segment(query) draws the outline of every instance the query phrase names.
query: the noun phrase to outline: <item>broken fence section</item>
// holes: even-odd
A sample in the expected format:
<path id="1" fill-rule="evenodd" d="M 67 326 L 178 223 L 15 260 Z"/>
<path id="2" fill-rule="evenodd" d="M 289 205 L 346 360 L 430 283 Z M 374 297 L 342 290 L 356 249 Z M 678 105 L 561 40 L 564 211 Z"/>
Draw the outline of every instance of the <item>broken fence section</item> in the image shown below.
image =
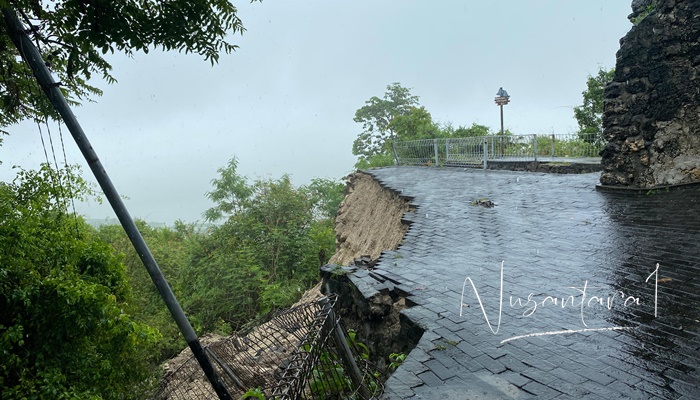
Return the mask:
<path id="1" fill-rule="evenodd" d="M 354 332 L 345 332 L 332 308 L 336 298 L 332 295 L 290 309 L 277 312 L 267 317 L 257 326 L 205 347 L 206 352 L 233 397 L 241 398 L 247 391 L 252 399 L 366 399 L 377 397 L 382 393 L 385 376 L 369 363 L 367 349 L 363 344 L 356 341 Z M 187 361 L 163 377 L 161 384 L 154 396 L 155 400 L 188 400 L 217 398 L 195 358 L 191 356 Z"/>

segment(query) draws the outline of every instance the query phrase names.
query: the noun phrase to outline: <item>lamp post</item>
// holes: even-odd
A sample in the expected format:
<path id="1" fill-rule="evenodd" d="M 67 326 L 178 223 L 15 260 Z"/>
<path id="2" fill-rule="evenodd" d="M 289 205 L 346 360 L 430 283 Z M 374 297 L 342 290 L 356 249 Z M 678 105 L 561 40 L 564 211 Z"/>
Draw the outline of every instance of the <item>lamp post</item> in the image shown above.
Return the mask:
<path id="1" fill-rule="evenodd" d="M 503 136 L 504 134 L 503 106 L 509 103 L 509 96 L 507 92 L 501 86 L 496 95 L 495 102 L 500 108 L 500 120 L 501 124 L 500 135 Z"/>

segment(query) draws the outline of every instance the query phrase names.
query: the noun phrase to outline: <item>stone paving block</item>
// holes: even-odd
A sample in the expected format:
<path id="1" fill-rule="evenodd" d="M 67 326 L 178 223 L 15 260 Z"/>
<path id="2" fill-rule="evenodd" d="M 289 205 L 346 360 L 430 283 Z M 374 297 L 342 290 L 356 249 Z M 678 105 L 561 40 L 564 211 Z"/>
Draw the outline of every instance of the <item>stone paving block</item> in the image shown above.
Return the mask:
<path id="1" fill-rule="evenodd" d="M 469 371 L 473 373 L 485 371 L 488 371 L 484 366 L 474 359 L 465 359 L 458 362 Z"/>
<path id="2" fill-rule="evenodd" d="M 503 357 L 498 359 L 508 370 L 516 373 L 520 373 L 526 370 L 531 367 L 521 362 L 521 361 L 509 354 L 507 354 Z"/>
<path id="3" fill-rule="evenodd" d="M 458 343 L 456 347 L 462 351 L 465 355 L 467 359 L 473 359 L 485 353 L 477 348 L 466 340 L 459 343 Z"/>
<path id="4" fill-rule="evenodd" d="M 564 394 L 569 398 L 587 398 L 593 394 L 583 387 L 579 385 L 572 384 L 566 381 L 563 381 L 558 381 L 552 382 L 546 385 L 555 390 Z"/>
<path id="5" fill-rule="evenodd" d="M 562 393 L 552 388 L 546 386 L 534 381 L 530 381 L 521 388 L 529 393 L 530 393 L 538 398 L 545 399 L 551 399 L 556 397 L 562 394 Z"/>
<path id="6" fill-rule="evenodd" d="M 494 359 L 498 359 L 510 353 L 503 348 L 504 347 L 485 346 L 483 349 L 486 354 L 490 357 Z"/>
<path id="7" fill-rule="evenodd" d="M 634 388 L 634 385 L 629 385 L 621 381 L 615 381 L 608 385 L 608 387 L 617 392 L 622 393 L 620 394 L 626 398 L 635 399 L 645 399 L 650 397 L 649 393 Z M 697 392 L 697 387 L 695 389 Z"/>
<path id="8" fill-rule="evenodd" d="M 522 348 L 520 348 L 513 346 L 507 346 L 503 348 L 507 353 L 513 357 L 521 362 L 526 359 L 531 357 L 533 354 L 527 351 Z"/>
<path id="9" fill-rule="evenodd" d="M 547 386 L 551 386 L 552 382 L 557 382 L 559 379 L 553 375 L 533 368 L 531 368 L 520 373 L 520 374 L 531 380 L 533 380 Z"/>
<path id="10" fill-rule="evenodd" d="M 428 368 L 423 362 L 419 362 L 411 358 L 407 358 L 402 364 L 399 369 L 405 370 L 415 375 L 419 374 L 428 370 Z"/>
<path id="11" fill-rule="evenodd" d="M 414 390 L 406 386 L 403 386 L 400 382 L 396 381 L 389 380 L 386 384 L 387 387 L 391 387 L 380 397 L 383 399 L 403 399 L 414 398 L 415 394 Z"/>
<path id="12" fill-rule="evenodd" d="M 398 380 L 404 385 L 408 386 L 409 388 L 413 388 L 422 385 L 423 381 L 417 377 L 415 373 L 411 373 L 411 372 L 405 369 L 399 368 L 391 375 L 391 378 Z"/>
<path id="13" fill-rule="evenodd" d="M 401 311 L 401 314 L 409 318 L 427 331 L 424 335 L 431 332 L 430 329 L 439 327 L 434 321 L 437 319 L 437 315 L 433 312 L 421 307 L 411 307 Z"/>
<path id="14" fill-rule="evenodd" d="M 522 387 L 523 386 L 531 381 L 532 380 L 518 373 L 513 372 L 509 371 L 507 371 L 501 374 L 500 374 L 503 378 L 512 384 L 518 387 Z"/>
<path id="15" fill-rule="evenodd" d="M 427 386 L 431 386 L 431 387 L 443 385 L 444 381 L 439 378 L 436 374 L 431 371 L 427 371 L 417 375 Z"/>
<path id="16" fill-rule="evenodd" d="M 625 384 L 633 386 L 635 384 L 641 381 L 642 379 L 638 377 L 628 373 L 620 369 L 615 368 L 611 367 L 608 367 L 601 371 L 601 373 L 605 374 L 618 381 L 624 382 Z"/>
<path id="17" fill-rule="evenodd" d="M 556 366 L 546 360 L 533 355 L 526 358 L 522 360 L 523 363 L 532 367 L 536 369 L 548 372 L 556 368 Z"/>
<path id="18" fill-rule="evenodd" d="M 427 361 L 432 357 L 422 349 L 417 347 L 416 347 L 409 353 L 410 359 L 421 363 Z"/>
<path id="19" fill-rule="evenodd" d="M 579 374 L 575 371 L 570 370 L 557 367 L 548 372 L 562 381 L 577 385 L 585 382 L 589 380 L 589 378 L 584 377 Z"/>
<path id="20" fill-rule="evenodd" d="M 456 347 L 449 345 L 443 350 L 431 352 L 433 359 L 439 362 L 447 368 L 450 369 L 454 368 L 459 365 L 458 360 L 464 356 Z"/>
<path id="21" fill-rule="evenodd" d="M 453 333 L 463 330 L 463 328 L 461 325 L 454 322 L 448 319 L 443 317 L 436 321 L 440 326 L 444 327 Z M 444 316 L 444 312 L 440 314 L 440 316 Z"/>
<path id="22" fill-rule="evenodd" d="M 642 381 L 633 385 L 633 389 L 639 390 L 645 392 L 648 396 L 650 398 L 654 397 L 659 398 L 667 398 L 671 397 L 669 390 L 663 387 L 647 381 Z"/>
<path id="23" fill-rule="evenodd" d="M 425 361 L 424 365 L 429 368 L 430 371 L 435 374 L 439 378 L 444 381 L 450 378 L 455 376 L 455 373 L 446 367 L 441 363 L 437 360 L 433 360 Z"/>
<path id="24" fill-rule="evenodd" d="M 496 374 L 506 371 L 506 367 L 502 363 L 497 360 L 495 360 L 488 356 L 484 354 L 475 358 L 474 360 L 483 366 L 491 372 L 491 373 Z"/>
<path id="25" fill-rule="evenodd" d="M 453 332 L 446 328 L 442 326 L 438 328 L 433 329 L 433 332 L 440 336 L 445 342 L 451 345 L 455 345 L 462 341 L 461 337 L 457 333 Z M 440 325 L 440 319 L 435 323 Z"/>
<path id="26" fill-rule="evenodd" d="M 577 374 L 582 376 L 599 385 L 604 386 L 609 384 L 615 380 L 615 379 L 608 374 L 605 374 L 597 371 L 597 370 L 586 367 L 581 367 L 574 370 Z"/>
<path id="27" fill-rule="evenodd" d="M 422 306 L 427 309 L 434 312 L 435 314 L 439 314 L 446 311 L 448 310 L 443 306 L 430 301 L 430 299 L 426 299 Z"/>

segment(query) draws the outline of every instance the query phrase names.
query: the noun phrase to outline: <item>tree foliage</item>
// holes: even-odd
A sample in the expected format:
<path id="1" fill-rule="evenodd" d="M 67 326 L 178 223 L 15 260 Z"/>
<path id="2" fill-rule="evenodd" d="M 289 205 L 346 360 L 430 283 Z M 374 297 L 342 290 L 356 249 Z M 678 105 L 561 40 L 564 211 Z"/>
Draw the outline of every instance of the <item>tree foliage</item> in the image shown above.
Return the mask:
<path id="1" fill-rule="evenodd" d="M 233 157 L 228 163 L 226 167 L 221 167 L 217 171 L 221 176 L 212 180 L 211 183 L 215 188 L 211 191 L 206 193 L 207 198 L 217 204 L 203 213 L 205 220 L 213 222 L 217 221 L 236 213 L 240 211 L 243 207 L 244 202 L 248 200 L 253 193 L 253 188 L 248 185 L 246 177 L 237 174 L 238 162 L 237 157 Z"/>
<path id="2" fill-rule="evenodd" d="M 486 126 L 474 123 L 470 126 L 460 126 L 456 128 L 449 123 L 444 124 L 434 121 L 429 111 L 423 106 L 418 105 L 418 96 L 411 95 L 410 90 L 396 83 L 387 86 L 387 91 L 382 99 L 375 96 L 366 102 L 364 106 L 356 111 L 354 121 L 363 124 L 363 132 L 359 134 L 353 144 L 353 154 L 359 157 L 354 168 L 365 169 L 394 165 L 395 160 L 390 143 L 395 140 L 405 141 L 412 140 L 485 136 L 498 134 Z M 509 130 L 505 134 L 512 134 Z"/>
<path id="3" fill-rule="evenodd" d="M 212 209 L 221 209 L 222 203 L 234 197 L 237 203 L 222 225 L 211 229 L 209 233 L 204 235 L 193 250 L 190 263 L 181 270 L 183 301 L 186 311 L 197 317 L 204 330 L 211 329 L 223 321 L 235 327 L 260 313 L 290 305 L 309 287 L 318 281 L 318 268 L 334 252 L 333 218 L 345 187 L 329 180 L 314 180 L 309 186 L 295 188 L 287 174 L 278 179 L 259 180 L 250 183 L 236 172 L 237 165 L 234 158 L 223 168 L 219 170 L 220 178 L 212 181 L 222 200 Z M 223 180 L 237 183 L 234 185 L 219 185 Z M 237 196 L 242 192 L 248 195 Z"/>
<path id="4" fill-rule="evenodd" d="M 375 96 L 366 101 L 364 106 L 356 111 L 354 121 L 363 125 L 363 131 L 353 143 L 353 154 L 365 160 L 384 151 L 387 141 L 395 139 L 395 132 L 390 125 L 395 117 L 409 114 L 412 108 L 418 105 L 418 96 L 411 95 L 410 90 L 397 82 L 387 86 L 387 90 L 381 99 Z"/>
<path id="5" fill-rule="evenodd" d="M 475 123 L 471 123 L 473 124 L 469 126 L 459 126 L 456 128 L 450 125 L 445 126 L 442 128 L 441 137 L 451 138 L 472 137 L 480 137 L 484 136 L 497 135 L 501 133 L 493 131 L 487 126 Z M 504 133 L 506 135 L 512 135 L 512 133 L 507 129 Z"/>
<path id="6" fill-rule="evenodd" d="M 93 95 L 101 94 L 100 90 L 87 83 L 93 75 L 98 75 L 110 83 L 115 82 L 111 67 L 104 54 L 119 52 L 129 55 L 139 51 L 147 53 L 154 48 L 199 54 L 214 65 L 221 53 L 229 53 L 238 47 L 229 41 L 231 34 L 242 33 L 244 28 L 234 5 L 227 0 L 127 0 L 112 2 L 100 0 L 87 2 L 68 0 L 49 1 L 43 0 L 0 0 L 0 9 L 15 9 L 25 25 L 36 27 L 34 40 L 51 69 L 61 83 L 64 95 L 74 104 Z M 7 23 L 0 19 L 0 128 L 25 119 L 42 119 L 55 114 L 40 90 L 28 67 L 23 63 L 9 37 Z"/>
<path id="7" fill-rule="evenodd" d="M 389 129 L 395 133 L 395 138 L 402 140 L 413 140 L 427 138 L 434 138 L 440 136 L 440 128 L 437 124 L 433 122 L 431 114 L 422 106 L 420 107 L 412 107 L 408 113 L 395 116 L 389 124 Z"/>
<path id="8" fill-rule="evenodd" d="M 589 75 L 586 82 L 586 90 L 582 92 L 583 100 L 583 105 L 574 108 L 574 115 L 577 121 L 579 128 L 578 134 L 581 139 L 590 143 L 598 141 L 603 139 L 602 132 L 602 120 L 604 93 L 605 85 L 613 80 L 614 74 L 614 69 L 607 70 L 601 67 L 596 76 Z"/>
<path id="9" fill-rule="evenodd" d="M 323 178 L 314 178 L 310 184 L 304 187 L 314 207 L 313 215 L 316 220 L 335 220 L 341 203 L 345 195 L 345 184 L 333 179 Z"/>
<path id="10" fill-rule="evenodd" d="M 115 399 L 143 398 L 145 385 L 153 375 L 149 361 L 151 345 L 156 341 L 157 333 L 144 324 L 135 321 L 126 311 L 131 300 L 131 293 L 123 267 L 114 251 L 96 236 L 95 232 L 80 219 L 66 213 L 66 187 L 74 194 L 85 194 L 86 185 L 68 169 L 56 172 L 45 166 L 39 171 L 22 171 L 11 184 L 0 183 L 0 345 L 0 396 L 4 399 L 91 398 Z"/>
<path id="11" fill-rule="evenodd" d="M 123 229 L 120 225 L 104 225 L 99 227 L 98 232 L 101 239 L 112 246 L 122 257 L 129 283 L 132 289 L 132 300 L 128 311 L 138 320 L 148 325 L 159 332 L 160 336 L 152 351 L 158 362 L 173 357 L 183 349 L 186 345 L 170 313 L 153 283 L 141 260 Z M 161 227 L 155 228 L 150 226 L 142 220 L 135 220 L 136 224 L 167 281 L 171 284 L 173 290 L 179 299 L 180 293 L 178 286 L 179 274 L 182 266 L 188 264 L 191 254 L 191 249 L 198 236 L 195 225 L 176 221 L 173 228 Z"/>
<path id="12" fill-rule="evenodd" d="M 235 157 L 218 170 L 219 176 L 212 181 L 212 190 L 206 194 L 215 203 L 208 213 L 216 216 L 221 225 L 210 225 L 205 229 L 177 221 L 174 228 L 152 228 L 142 222 L 136 223 L 197 332 L 216 332 L 225 334 L 260 314 L 274 309 L 291 305 L 307 289 L 318 282 L 318 266 L 328 261 L 335 248 L 334 218 L 344 194 L 344 185 L 331 179 L 315 179 L 308 186 L 294 187 L 286 174 L 278 179 L 261 179 L 251 182 L 237 172 L 238 163 Z M 174 355 L 184 344 L 134 250 L 120 227 L 101 227 L 100 234 L 124 255 L 124 260 L 134 293 L 134 315 L 160 331 L 164 337 L 157 343 L 157 352 L 161 360 Z"/>

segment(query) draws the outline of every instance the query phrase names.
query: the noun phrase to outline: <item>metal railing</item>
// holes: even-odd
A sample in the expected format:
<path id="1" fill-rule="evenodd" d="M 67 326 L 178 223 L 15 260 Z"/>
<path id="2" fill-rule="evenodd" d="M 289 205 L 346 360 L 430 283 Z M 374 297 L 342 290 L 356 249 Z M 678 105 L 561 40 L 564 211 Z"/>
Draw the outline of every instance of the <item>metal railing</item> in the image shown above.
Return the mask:
<path id="1" fill-rule="evenodd" d="M 442 138 L 407 141 L 397 141 L 392 143 L 393 154 L 398 165 L 417 165 L 482 167 L 486 169 L 489 162 L 565 161 L 573 159 L 589 159 L 594 162 L 605 143 L 598 139 L 593 135 L 589 137 L 582 137 L 577 134 L 569 134 L 557 135 L 503 135 L 457 138 Z"/>

